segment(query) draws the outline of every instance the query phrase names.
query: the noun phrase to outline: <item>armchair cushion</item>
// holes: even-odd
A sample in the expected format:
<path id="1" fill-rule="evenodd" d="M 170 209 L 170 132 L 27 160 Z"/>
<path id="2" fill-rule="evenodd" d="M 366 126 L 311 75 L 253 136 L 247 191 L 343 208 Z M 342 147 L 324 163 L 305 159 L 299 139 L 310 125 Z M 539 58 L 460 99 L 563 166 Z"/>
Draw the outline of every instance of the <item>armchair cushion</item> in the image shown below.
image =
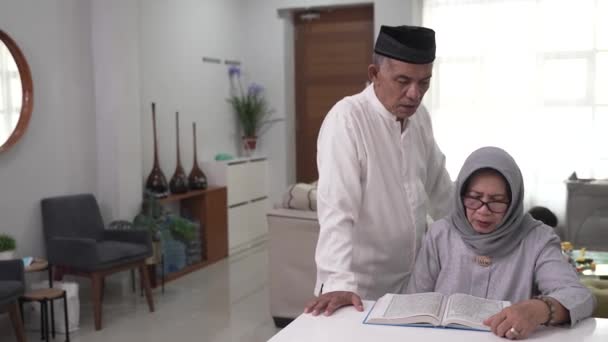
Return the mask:
<path id="1" fill-rule="evenodd" d="M 117 241 L 103 241 L 96 244 L 96 249 L 99 262 L 103 267 L 110 267 L 119 264 L 144 258 L 151 256 L 151 251 L 146 245 Z"/>
<path id="2" fill-rule="evenodd" d="M 16 299 L 24 293 L 24 287 L 22 282 L 16 281 L 0 281 L 0 307 Z"/>
<path id="3" fill-rule="evenodd" d="M 608 318 L 608 280 L 594 279 L 585 278 L 580 281 L 591 290 L 596 299 L 596 308 L 593 314 L 593 317 Z"/>
<path id="4" fill-rule="evenodd" d="M 148 231 L 138 230 L 105 230 L 103 234 L 103 240 L 108 241 L 106 240 L 126 242 L 134 244 L 142 245 L 151 247 L 151 239 L 150 235 Z"/>
<path id="5" fill-rule="evenodd" d="M 145 259 L 151 255 L 151 246 L 144 244 L 140 244 L 110 240 L 97 242 L 91 239 L 61 238 L 53 238 L 49 243 L 49 250 L 48 255 L 49 261 L 53 264 L 70 266 L 83 271 L 90 271 L 108 268 L 121 264 L 140 259 Z"/>
<path id="6" fill-rule="evenodd" d="M 93 239 L 82 238 L 52 237 L 47 242 L 47 255 L 48 261 L 52 264 L 70 266 L 78 268 L 83 268 L 89 265 L 94 264 L 98 261 L 97 258 L 96 247 L 97 241 Z"/>

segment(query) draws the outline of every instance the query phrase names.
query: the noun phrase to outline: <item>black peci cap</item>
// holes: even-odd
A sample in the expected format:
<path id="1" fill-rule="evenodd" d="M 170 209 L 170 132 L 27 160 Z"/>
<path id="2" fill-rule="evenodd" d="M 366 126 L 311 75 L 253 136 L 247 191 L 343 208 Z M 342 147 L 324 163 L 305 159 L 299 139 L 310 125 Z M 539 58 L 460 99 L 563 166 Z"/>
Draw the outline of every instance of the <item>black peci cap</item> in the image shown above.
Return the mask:
<path id="1" fill-rule="evenodd" d="M 435 35 L 434 30 L 425 27 L 409 26 L 397 26 L 393 27 L 382 25 L 376 42 L 374 52 L 381 55 L 408 63 L 417 64 L 427 64 L 434 61 L 436 52 Z"/>

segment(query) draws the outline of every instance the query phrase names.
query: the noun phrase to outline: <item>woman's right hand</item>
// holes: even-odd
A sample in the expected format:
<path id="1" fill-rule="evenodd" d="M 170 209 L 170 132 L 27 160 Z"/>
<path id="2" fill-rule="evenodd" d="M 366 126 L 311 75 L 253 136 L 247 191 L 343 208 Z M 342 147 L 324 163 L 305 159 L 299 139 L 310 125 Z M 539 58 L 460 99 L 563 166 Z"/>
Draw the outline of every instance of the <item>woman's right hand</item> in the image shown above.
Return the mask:
<path id="1" fill-rule="evenodd" d="M 534 299 L 523 301 L 510 306 L 505 309 L 483 321 L 485 325 L 489 326 L 494 334 L 501 337 L 505 337 L 509 339 L 525 339 L 540 325 L 547 321 L 549 314 L 546 304 L 539 300 Z"/>

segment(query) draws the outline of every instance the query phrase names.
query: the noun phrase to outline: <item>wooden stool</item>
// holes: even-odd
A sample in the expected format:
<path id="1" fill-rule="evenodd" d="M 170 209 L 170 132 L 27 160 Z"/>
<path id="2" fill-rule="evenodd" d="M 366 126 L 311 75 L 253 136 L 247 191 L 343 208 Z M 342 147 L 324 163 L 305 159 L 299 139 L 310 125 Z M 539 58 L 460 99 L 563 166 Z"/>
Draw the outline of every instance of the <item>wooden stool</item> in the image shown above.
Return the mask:
<path id="1" fill-rule="evenodd" d="M 69 342 L 69 326 L 68 319 L 67 296 L 66 291 L 62 289 L 52 288 L 46 288 L 28 292 L 23 296 L 19 300 L 22 315 L 23 317 L 23 302 L 39 302 L 41 307 L 41 339 L 44 340 L 49 341 L 49 329 L 48 308 L 48 304 L 57 299 L 63 298 L 64 304 L 64 312 L 65 326 L 66 342 Z M 51 324 L 52 338 L 55 339 L 54 311 L 51 305 Z"/>

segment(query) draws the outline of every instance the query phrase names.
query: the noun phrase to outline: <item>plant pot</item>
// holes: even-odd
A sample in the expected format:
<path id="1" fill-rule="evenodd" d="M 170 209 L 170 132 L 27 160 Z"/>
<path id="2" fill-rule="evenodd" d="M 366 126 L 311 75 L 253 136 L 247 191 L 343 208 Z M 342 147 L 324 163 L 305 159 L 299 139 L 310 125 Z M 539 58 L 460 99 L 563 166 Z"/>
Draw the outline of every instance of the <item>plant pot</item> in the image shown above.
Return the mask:
<path id="1" fill-rule="evenodd" d="M 255 152 L 257 144 L 257 137 L 244 137 L 246 136 L 242 137 L 243 144 L 243 148 L 246 156 L 250 156 Z"/>
<path id="2" fill-rule="evenodd" d="M 6 251 L 0 252 L 0 260 L 10 260 L 15 259 L 15 250 L 8 250 L 10 251 Z"/>

